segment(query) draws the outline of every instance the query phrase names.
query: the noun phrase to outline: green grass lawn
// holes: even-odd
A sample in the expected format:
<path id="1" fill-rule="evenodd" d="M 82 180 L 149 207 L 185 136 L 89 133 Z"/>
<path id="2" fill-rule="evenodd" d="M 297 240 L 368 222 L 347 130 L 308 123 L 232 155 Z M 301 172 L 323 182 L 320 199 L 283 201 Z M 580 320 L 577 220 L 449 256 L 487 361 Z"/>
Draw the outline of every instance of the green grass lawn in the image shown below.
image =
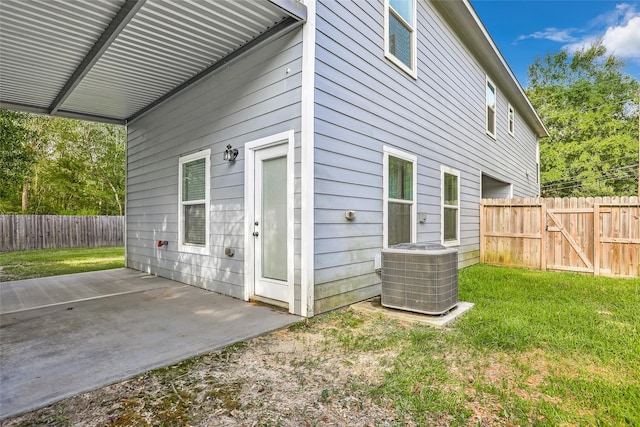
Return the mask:
<path id="1" fill-rule="evenodd" d="M 520 421 L 517 414 L 521 414 L 522 420 L 539 419 L 554 425 L 640 425 L 640 280 L 613 279 L 576 274 L 543 272 L 483 266 L 477 266 L 461 271 L 460 299 L 475 302 L 477 307 L 453 328 L 458 339 L 480 355 L 503 356 L 504 362 L 514 368 L 514 377 L 489 389 L 491 393 L 504 393 L 505 406 L 516 422 Z M 509 393 L 509 381 L 527 394 Z"/>
<path id="2" fill-rule="evenodd" d="M 376 393 L 389 399 L 412 419 L 427 424 L 434 422 L 434 412 L 460 426 L 468 423 L 472 408 L 482 403 L 488 412 L 499 414 L 499 424 L 533 425 L 640 425 L 640 280 L 613 279 L 574 274 L 552 273 L 477 265 L 460 271 L 460 300 L 475 302 L 475 307 L 444 332 L 417 326 L 402 337 L 401 351 Z"/>
<path id="3" fill-rule="evenodd" d="M 94 248 L 52 249 L 28 251 L 0 252 L 0 282 L 75 273 L 124 267 L 124 247 L 100 247 Z"/>
<path id="4" fill-rule="evenodd" d="M 352 311 L 333 314 L 340 326 L 330 332 L 330 340 L 336 340 L 349 353 L 397 350 L 397 355 L 381 362 L 389 364 L 383 382 L 370 388 L 369 393 L 383 402 L 390 402 L 402 414 L 420 425 L 587 425 L 617 426 L 640 425 L 640 280 L 613 279 L 574 274 L 544 272 L 477 265 L 460 271 L 459 282 L 460 300 L 474 302 L 475 307 L 443 331 L 425 326 L 403 327 L 387 320 L 371 323 Z"/>

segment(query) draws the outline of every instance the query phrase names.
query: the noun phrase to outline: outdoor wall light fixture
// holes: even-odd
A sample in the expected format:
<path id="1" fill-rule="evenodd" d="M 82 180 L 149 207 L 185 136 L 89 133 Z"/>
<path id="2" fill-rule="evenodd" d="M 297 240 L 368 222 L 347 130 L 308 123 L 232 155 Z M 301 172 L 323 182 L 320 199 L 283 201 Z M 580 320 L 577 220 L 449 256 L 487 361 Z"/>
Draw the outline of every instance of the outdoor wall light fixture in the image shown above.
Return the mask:
<path id="1" fill-rule="evenodd" d="M 225 151 L 224 150 L 223 159 L 224 160 L 231 162 L 235 161 L 238 155 L 238 149 L 234 149 L 230 144 L 228 144 Z"/>

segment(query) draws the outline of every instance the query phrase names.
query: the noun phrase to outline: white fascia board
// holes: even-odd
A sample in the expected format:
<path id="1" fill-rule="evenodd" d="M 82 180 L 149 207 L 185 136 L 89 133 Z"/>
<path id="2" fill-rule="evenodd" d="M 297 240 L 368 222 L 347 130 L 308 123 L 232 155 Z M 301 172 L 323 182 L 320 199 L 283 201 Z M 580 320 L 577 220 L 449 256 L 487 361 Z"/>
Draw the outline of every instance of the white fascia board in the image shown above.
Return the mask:
<path id="1" fill-rule="evenodd" d="M 270 0 L 268 1 L 277 6 L 288 15 L 295 19 L 299 21 L 306 21 L 308 12 L 306 5 L 300 0 Z"/>

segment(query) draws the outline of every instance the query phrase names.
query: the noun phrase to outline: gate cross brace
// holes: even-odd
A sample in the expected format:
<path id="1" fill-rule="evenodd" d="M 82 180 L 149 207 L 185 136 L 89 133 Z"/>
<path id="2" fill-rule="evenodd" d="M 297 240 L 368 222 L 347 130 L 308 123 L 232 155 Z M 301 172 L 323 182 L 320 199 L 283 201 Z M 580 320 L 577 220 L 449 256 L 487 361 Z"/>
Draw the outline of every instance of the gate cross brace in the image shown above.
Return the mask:
<path id="1" fill-rule="evenodd" d="M 581 259 L 587 267 L 593 271 L 594 268 L 593 265 L 576 242 L 561 223 L 554 213 L 547 210 L 547 214 L 550 219 L 554 222 L 557 228 L 549 228 L 548 231 L 560 231 L 565 238 Z"/>

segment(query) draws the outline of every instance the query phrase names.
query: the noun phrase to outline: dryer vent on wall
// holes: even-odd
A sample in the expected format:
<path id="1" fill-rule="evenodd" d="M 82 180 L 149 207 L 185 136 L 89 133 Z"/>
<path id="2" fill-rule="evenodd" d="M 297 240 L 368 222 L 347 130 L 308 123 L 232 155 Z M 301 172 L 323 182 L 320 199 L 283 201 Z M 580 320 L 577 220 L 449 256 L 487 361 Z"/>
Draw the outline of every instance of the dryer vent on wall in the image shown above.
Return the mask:
<path id="1" fill-rule="evenodd" d="M 448 248 L 438 244 L 422 243 L 414 243 L 397 245 L 382 252 L 382 291 L 381 304 L 386 307 L 434 315 L 445 314 L 458 304 L 458 277 L 457 270 L 458 258 L 456 249 Z"/>

